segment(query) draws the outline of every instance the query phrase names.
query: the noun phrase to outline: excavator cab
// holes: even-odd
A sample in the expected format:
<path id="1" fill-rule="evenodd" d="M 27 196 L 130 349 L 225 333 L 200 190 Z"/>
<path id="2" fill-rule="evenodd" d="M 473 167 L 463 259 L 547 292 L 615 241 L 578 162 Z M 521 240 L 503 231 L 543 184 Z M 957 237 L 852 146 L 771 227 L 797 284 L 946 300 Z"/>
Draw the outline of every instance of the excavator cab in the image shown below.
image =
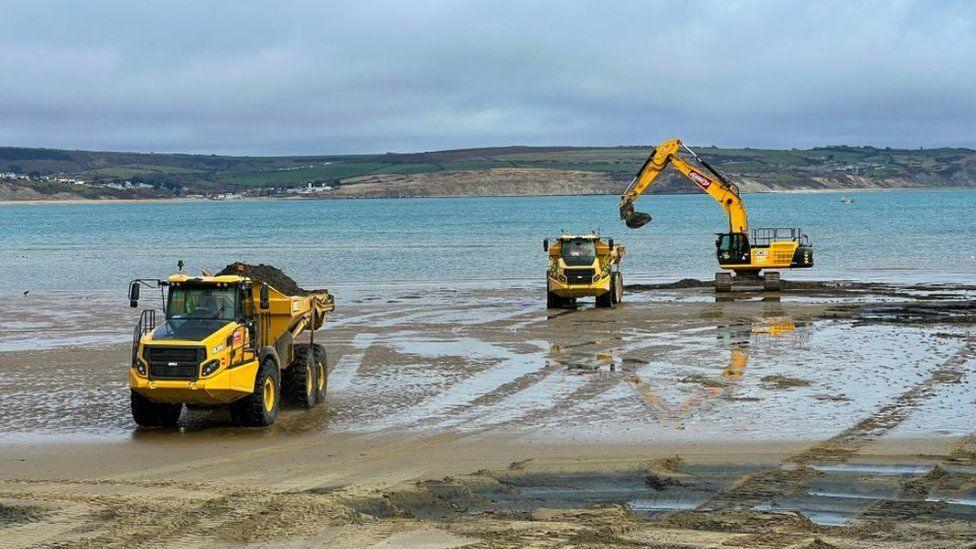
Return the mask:
<path id="1" fill-rule="evenodd" d="M 717 233 L 716 246 L 716 252 L 718 261 L 721 267 L 746 264 L 750 264 L 751 250 L 748 235 L 744 233 L 729 232 L 731 233 Z"/>

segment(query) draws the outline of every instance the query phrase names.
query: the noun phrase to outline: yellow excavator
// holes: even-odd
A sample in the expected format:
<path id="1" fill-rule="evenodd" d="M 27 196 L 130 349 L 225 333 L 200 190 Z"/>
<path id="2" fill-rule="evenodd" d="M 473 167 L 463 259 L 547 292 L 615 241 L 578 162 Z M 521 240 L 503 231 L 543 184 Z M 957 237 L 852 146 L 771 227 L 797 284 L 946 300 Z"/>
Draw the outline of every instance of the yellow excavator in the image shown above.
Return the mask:
<path id="1" fill-rule="evenodd" d="M 719 203 L 729 218 L 729 232 L 717 233 L 716 252 L 719 265 L 724 271 L 715 274 L 715 292 L 732 292 L 734 271 L 737 286 L 758 286 L 767 291 L 779 291 L 781 284 L 779 272 L 770 269 L 808 268 L 813 266 L 813 247 L 805 233 L 800 228 L 759 228 L 750 230 L 745 209 L 738 188 L 688 147 L 676 139 L 663 143 L 654 149 L 620 199 L 620 216 L 629 228 L 636 229 L 652 221 L 649 214 L 635 211 L 634 201 L 650 187 L 663 170 L 670 164 Z M 701 167 L 694 166 L 677 154 L 682 150 L 688 152 Z"/>

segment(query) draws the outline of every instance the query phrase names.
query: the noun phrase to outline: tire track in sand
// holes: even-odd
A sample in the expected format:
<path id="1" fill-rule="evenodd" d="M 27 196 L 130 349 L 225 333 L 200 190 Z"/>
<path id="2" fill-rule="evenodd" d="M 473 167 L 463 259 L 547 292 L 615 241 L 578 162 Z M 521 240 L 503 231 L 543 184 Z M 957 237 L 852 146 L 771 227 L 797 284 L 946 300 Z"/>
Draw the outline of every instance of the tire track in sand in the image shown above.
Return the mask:
<path id="1" fill-rule="evenodd" d="M 967 339 L 963 347 L 947 360 L 932 370 L 929 376 L 896 397 L 869 416 L 827 440 L 823 441 L 784 461 L 779 467 L 742 477 L 730 487 L 718 493 L 695 509 L 697 511 L 711 511 L 740 508 L 751 508 L 787 494 L 803 493 L 821 473 L 809 465 L 818 462 L 842 463 L 851 459 L 866 445 L 884 435 L 906 420 L 918 406 L 937 394 L 936 388 L 941 385 L 955 383 L 965 374 L 967 365 L 976 357 L 976 340 Z"/>
<path id="2" fill-rule="evenodd" d="M 612 343 L 611 345 L 589 353 L 575 352 L 567 356 L 551 356 L 555 349 L 551 344 L 546 365 L 542 368 L 519 377 L 471 401 L 467 409 L 448 418 L 427 418 L 418 425 L 434 429 L 444 429 L 462 426 L 474 425 L 473 429 L 465 429 L 474 433 L 481 433 L 501 427 L 525 425 L 555 416 L 570 409 L 580 401 L 595 398 L 611 390 L 623 381 L 622 375 L 614 375 L 596 371 L 598 365 L 607 363 L 608 358 L 655 345 L 655 343 L 641 340 L 634 341 L 618 336 L 614 336 L 580 343 L 572 346 L 559 345 L 557 355 L 571 348 Z M 569 371 L 574 367 L 580 369 L 579 373 Z"/>

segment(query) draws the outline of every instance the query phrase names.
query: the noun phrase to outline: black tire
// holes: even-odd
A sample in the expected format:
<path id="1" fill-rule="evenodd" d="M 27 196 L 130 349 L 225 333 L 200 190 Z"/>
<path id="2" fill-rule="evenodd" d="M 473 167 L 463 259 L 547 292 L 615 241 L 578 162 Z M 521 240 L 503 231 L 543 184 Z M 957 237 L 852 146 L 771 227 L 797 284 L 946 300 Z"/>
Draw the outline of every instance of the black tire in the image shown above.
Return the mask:
<path id="1" fill-rule="evenodd" d="M 134 391 L 130 391 L 130 401 L 132 416 L 137 425 L 145 427 L 175 427 L 177 424 L 182 411 L 182 404 L 177 404 L 155 403 L 142 395 Z"/>
<path id="2" fill-rule="evenodd" d="M 329 369 L 325 347 L 319 344 L 314 344 L 314 352 L 316 367 L 315 379 L 316 387 L 315 394 L 316 398 L 316 402 L 320 403 L 325 400 L 328 384 L 328 377 Z"/>
<path id="3" fill-rule="evenodd" d="M 278 412 L 281 398 L 280 381 L 277 365 L 274 359 L 269 356 L 263 360 L 256 376 L 254 391 L 249 395 L 234 402 L 230 406 L 230 411 L 233 421 L 241 426 L 252 427 L 264 427 L 273 424 Z M 266 397 L 266 390 L 269 380 L 272 390 L 269 407 L 269 401 Z"/>
<path id="4" fill-rule="evenodd" d="M 294 344 L 294 360 L 282 373 L 282 395 L 288 404 L 307 409 L 312 408 L 316 402 L 316 367 L 313 350 L 310 344 Z"/>
<path id="5" fill-rule="evenodd" d="M 613 297 L 614 293 L 612 284 L 610 290 L 601 295 L 596 296 L 596 307 L 601 308 L 613 308 L 614 304 Z"/>
<path id="6" fill-rule="evenodd" d="M 565 306 L 564 300 L 560 297 L 552 292 L 551 293 L 549 282 L 547 277 L 546 289 L 547 293 L 547 309 L 562 308 Z"/>
<path id="7" fill-rule="evenodd" d="M 616 272 L 614 275 L 611 289 L 613 296 L 612 298 L 615 305 L 616 304 L 622 302 L 623 294 L 623 278 L 621 272 Z"/>

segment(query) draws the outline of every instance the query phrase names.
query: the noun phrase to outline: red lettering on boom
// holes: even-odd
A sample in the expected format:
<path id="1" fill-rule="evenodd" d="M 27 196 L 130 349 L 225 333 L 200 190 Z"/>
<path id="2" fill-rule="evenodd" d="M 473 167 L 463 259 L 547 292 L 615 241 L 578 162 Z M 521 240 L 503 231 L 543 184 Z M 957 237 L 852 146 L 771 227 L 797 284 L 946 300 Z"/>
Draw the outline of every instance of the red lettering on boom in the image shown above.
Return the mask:
<path id="1" fill-rule="evenodd" d="M 692 181 L 696 183 L 702 189 L 707 191 L 708 187 L 711 185 L 712 181 L 700 173 L 691 169 L 689 176 Z"/>

